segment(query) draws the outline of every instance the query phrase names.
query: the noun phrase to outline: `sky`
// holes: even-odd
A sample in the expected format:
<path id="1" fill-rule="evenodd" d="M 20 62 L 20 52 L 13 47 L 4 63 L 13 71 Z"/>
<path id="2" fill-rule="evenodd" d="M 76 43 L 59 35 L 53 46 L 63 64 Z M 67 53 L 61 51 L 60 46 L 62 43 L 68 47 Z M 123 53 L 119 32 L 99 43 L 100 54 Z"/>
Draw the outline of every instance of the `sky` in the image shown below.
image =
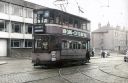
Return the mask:
<path id="1" fill-rule="evenodd" d="M 98 24 L 101 23 L 102 26 L 107 24 L 109 22 L 111 26 L 116 27 L 116 26 L 120 26 L 121 28 L 126 27 L 127 30 L 128 28 L 128 0 L 66 0 L 68 1 L 68 5 L 66 5 L 66 12 L 74 14 L 88 19 L 91 21 L 91 31 L 93 31 L 98 28 Z M 57 0 L 25 0 L 31 2 L 44 6 L 52 8 L 61 9 L 59 8 L 61 7 L 54 5 L 58 3 L 53 2 Z M 79 5 L 84 13 L 79 12 L 78 9 L 78 5 Z M 78 4 L 77 6 L 77 2 Z M 109 4 L 109 8 L 108 6 Z"/>

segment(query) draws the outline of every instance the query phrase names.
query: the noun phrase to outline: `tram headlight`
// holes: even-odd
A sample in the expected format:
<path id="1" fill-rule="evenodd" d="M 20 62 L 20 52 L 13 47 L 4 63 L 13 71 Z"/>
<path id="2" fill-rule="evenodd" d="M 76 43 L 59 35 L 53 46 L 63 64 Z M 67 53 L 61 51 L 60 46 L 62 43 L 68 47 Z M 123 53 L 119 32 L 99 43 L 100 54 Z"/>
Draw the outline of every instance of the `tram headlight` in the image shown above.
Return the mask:
<path id="1" fill-rule="evenodd" d="M 52 61 L 56 61 L 56 51 L 51 51 Z"/>
<path id="2" fill-rule="evenodd" d="M 56 51 L 51 51 L 51 53 L 52 57 L 56 57 Z"/>

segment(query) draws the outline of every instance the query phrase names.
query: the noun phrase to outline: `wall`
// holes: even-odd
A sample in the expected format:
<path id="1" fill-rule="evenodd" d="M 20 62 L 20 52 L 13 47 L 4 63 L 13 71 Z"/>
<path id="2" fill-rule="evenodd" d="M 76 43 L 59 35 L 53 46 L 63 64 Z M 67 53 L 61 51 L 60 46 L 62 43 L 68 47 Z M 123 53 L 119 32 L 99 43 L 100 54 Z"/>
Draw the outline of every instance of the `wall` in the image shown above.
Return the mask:
<path id="1" fill-rule="evenodd" d="M 11 53 L 10 57 L 18 57 L 16 58 L 20 57 L 18 58 L 27 57 L 31 57 L 32 49 L 30 48 L 11 48 Z"/>
<path id="2" fill-rule="evenodd" d="M 108 31 L 104 36 L 104 45 L 105 49 L 112 50 L 113 50 L 114 46 L 113 43 L 114 45 L 113 40 L 113 35 L 114 37 L 113 32 L 113 30 L 108 30 Z"/>
<path id="3" fill-rule="evenodd" d="M 0 56 L 7 56 L 7 40 L 5 39 L 0 39 Z"/>

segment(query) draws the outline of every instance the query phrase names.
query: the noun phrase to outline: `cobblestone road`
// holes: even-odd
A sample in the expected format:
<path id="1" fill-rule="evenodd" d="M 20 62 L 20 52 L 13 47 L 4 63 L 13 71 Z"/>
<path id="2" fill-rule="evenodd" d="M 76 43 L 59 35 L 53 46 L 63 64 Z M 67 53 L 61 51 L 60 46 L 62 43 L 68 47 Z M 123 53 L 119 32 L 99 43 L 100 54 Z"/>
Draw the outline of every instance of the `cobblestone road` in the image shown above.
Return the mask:
<path id="1" fill-rule="evenodd" d="M 5 61 L 9 64 L 0 65 L 0 83 L 128 83 L 128 63 L 124 62 L 123 63 L 123 58 L 122 56 L 118 56 L 114 55 L 107 58 L 93 57 L 90 62 L 85 65 L 78 65 L 65 67 L 59 68 L 55 68 L 45 69 L 41 67 L 34 68 L 31 63 L 31 60 L 27 59 L 9 59 L 3 58 L 0 60 Z"/>

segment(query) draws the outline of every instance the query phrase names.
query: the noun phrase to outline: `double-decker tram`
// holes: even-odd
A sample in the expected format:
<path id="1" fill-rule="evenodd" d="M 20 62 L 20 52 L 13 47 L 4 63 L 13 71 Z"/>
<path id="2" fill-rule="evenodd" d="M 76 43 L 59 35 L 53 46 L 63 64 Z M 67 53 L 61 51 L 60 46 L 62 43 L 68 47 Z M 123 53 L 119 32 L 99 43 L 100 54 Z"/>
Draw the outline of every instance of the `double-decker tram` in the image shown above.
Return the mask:
<path id="1" fill-rule="evenodd" d="M 86 55 L 88 48 L 89 50 L 90 42 L 90 21 L 84 18 L 74 15 L 67 13 L 66 12 L 54 9 L 47 8 L 45 9 L 35 9 L 34 12 L 34 20 L 33 37 L 33 46 L 32 61 L 35 67 L 36 66 L 41 65 L 45 65 L 59 63 L 75 62 L 78 61 L 85 63 L 87 60 Z"/>

